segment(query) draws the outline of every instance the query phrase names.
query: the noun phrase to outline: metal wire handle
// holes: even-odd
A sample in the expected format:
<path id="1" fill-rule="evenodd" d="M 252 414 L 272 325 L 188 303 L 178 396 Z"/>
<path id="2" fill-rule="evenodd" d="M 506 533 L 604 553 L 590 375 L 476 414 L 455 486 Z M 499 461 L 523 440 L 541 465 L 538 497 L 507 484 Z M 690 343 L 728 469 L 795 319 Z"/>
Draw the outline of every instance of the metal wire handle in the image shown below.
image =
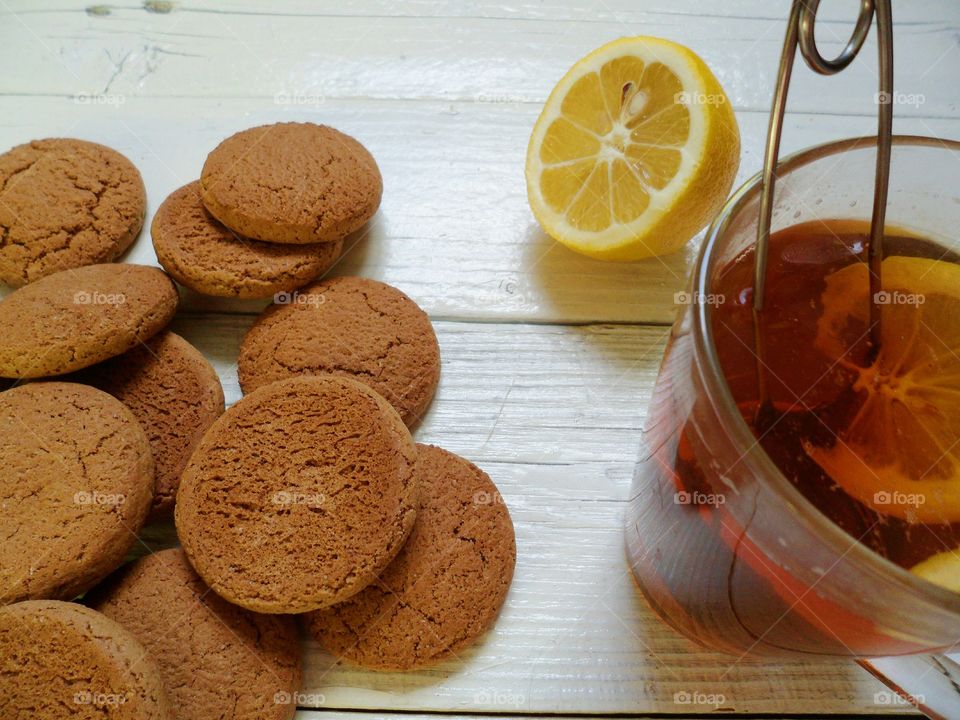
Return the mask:
<path id="1" fill-rule="evenodd" d="M 816 15 L 820 0 L 794 0 L 789 16 L 771 112 L 765 149 L 755 255 L 753 309 L 759 397 L 761 411 L 768 403 L 765 367 L 765 350 L 760 325 L 760 317 L 765 301 L 766 273 L 777 166 L 783 122 L 793 64 L 798 46 L 808 67 L 819 74 L 830 75 L 837 73 L 848 67 L 862 48 L 876 13 L 879 55 L 878 131 L 875 183 L 868 254 L 870 274 L 870 334 L 874 353 L 880 344 L 880 307 L 877 299 L 882 288 L 881 270 L 891 151 L 893 84 L 893 59 L 892 16 L 890 0 L 861 0 L 858 18 L 851 36 L 843 50 L 833 59 L 825 59 L 817 49 L 815 34 Z"/>

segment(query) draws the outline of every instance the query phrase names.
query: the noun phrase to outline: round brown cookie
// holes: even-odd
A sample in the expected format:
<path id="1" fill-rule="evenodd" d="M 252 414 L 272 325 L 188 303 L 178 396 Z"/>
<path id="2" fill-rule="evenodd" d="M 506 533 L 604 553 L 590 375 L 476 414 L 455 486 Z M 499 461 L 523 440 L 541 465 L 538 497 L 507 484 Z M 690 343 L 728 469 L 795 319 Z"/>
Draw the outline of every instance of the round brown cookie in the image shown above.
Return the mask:
<path id="1" fill-rule="evenodd" d="M 286 304 L 275 303 L 262 314 L 243 340 L 238 361 L 239 382 L 245 393 L 278 379 L 301 375 L 332 374 L 356 379 L 374 389 L 394 406 L 408 426 L 413 426 L 426 410 L 436 390 L 440 372 L 440 351 L 429 317 L 411 299 L 397 289 L 377 281 L 356 277 L 341 277 L 318 282 L 285 298 Z"/>
<path id="2" fill-rule="evenodd" d="M 114 720 L 173 720 L 174 716 L 155 663 L 133 636 L 112 620 L 89 608 L 70 602 L 34 600 L 0 607 L 0 716 L 6 720 L 101 720 L 108 717 Z"/>
<path id="3" fill-rule="evenodd" d="M 129 247 L 142 227 L 146 205 L 145 188 L 139 172 L 125 156 L 103 145 L 76 139 L 56 138 L 34 141 L 13 148 L 0 156 L 0 280 L 16 288 L 61 270 L 112 261 Z"/>
<path id="4" fill-rule="evenodd" d="M 88 596 L 90 604 L 130 632 L 156 661 L 176 715 L 181 720 L 211 720 L 223 718 L 226 707 L 232 720 L 287 720 L 294 716 L 301 677 L 299 637 L 294 617 L 253 613 L 229 603 L 211 591 L 190 565 L 182 549 L 169 549 L 150 555 L 122 568 Z"/>
<path id="5" fill-rule="evenodd" d="M 428 665 L 450 656 L 473 641 L 492 625 L 505 599 L 514 571 L 516 551 L 512 521 L 495 485 L 483 471 L 461 457 L 430 445 L 418 445 L 417 475 L 422 489 L 417 521 L 407 543 L 390 566 L 371 585 L 344 603 L 307 615 L 307 625 L 312 635 L 332 652 L 362 666 L 380 670 L 404 670 Z"/>
<path id="6" fill-rule="evenodd" d="M 74 383 L 48 382 L 27 384 L 0 393 L 0 536 L 0 604 L 31 598 L 71 599 L 92 587 L 121 563 L 145 520 L 153 495 L 154 465 L 146 436 L 129 409 L 113 397 L 95 388 Z"/>
<path id="7" fill-rule="evenodd" d="M 73 381 L 90 384 L 116 397 L 130 409 L 147 435 L 156 465 L 156 481 L 150 519 L 156 519 L 172 511 L 181 473 L 193 450 L 209 427 L 224 410 L 224 395 L 218 375 L 199 350 L 174 332 L 164 331 L 121 355 L 83 370 L 68 378 Z"/>
<path id="8" fill-rule="evenodd" d="M 321 275 L 333 265 L 342 250 L 342 241 L 302 245 L 285 245 L 248 239 L 238 235 L 215 219 L 201 202 L 198 182 L 193 182 L 173 192 L 162 204 L 154 217 L 151 230 L 154 247 L 160 263 L 178 282 L 202 294 L 225 297 L 262 298 L 297 288 Z"/>
<path id="9" fill-rule="evenodd" d="M 156 268 L 130 264 L 103 264 L 68 270 L 46 277 L 14 292 L 0 302 L 0 377 L 17 378 L 49 377 L 74 371 L 118 355 L 147 340 L 165 327 L 175 313 L 179 301 L 176 288 L 168 276 Z"/>
<path id="10" fill-rule="evenodd" d="M 241 131 L 221 142 L 207 157 L 202 170 L 200 184 L 203 203 L 218 220 L 241 235 L 263 241 L 300 244 L 339 240 L 363 226 L 376 212 L 382 196 L 382 180 L 377 164 L 366 148 L 353 138 L 330 127 L 311 123 L 277 123 Z"/>
<path id="11" fill-rule="evenodd" d="M 413 526 L 418 498 L 414 469 L 416 449 L 405 426 L 391 406 L 372 390 L 352 380 L 327 376 L 284 380 L 266 386 L 240 400 L 217 420 L 204 437 L 182 475 L 175 511 L 177 533 L 193 566 L 213 590 L 231 602 L 261 613 L 300 613 L 342 601 L 368 584 L 394 557 Z"/>

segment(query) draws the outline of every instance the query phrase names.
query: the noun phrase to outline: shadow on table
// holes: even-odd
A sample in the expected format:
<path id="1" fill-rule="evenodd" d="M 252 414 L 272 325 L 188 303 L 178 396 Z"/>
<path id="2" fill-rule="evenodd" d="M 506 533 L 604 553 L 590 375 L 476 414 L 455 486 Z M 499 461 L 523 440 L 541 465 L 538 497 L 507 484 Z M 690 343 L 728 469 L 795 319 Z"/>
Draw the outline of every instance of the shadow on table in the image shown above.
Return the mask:
<path id="1" fill-rule="evenodd" d="M 675 294 L 685 288 L 696 251 L 696 244 L 691 244 L 671 255 L 632 262 L 618 262 L 599 260 L 576 253 L 551 238 L 535 223 L 530 223 L 525 234 L 522 270 L 527 276 L 531 298 L 539 310 L 565 323 L 610 323 L 671 324 L 675 314 Z"/>
<path id="2" fill-rule="evenodd" d="M 345 275 L 364 275 L 363 268 L 366 263 L 371 247 L 388 242 L 383 220 L 379 212 L 363 227 L 344 238 L 342 251 L 340 256 L 321 278 L 330 278 Z"/>
<path id="3" fill-rule="evenodd" d="M 351 693 L 364 693 L 394 696 L 403 692 L 412 692 L 441 684 L 454 675 L 471 666 L 471 659 L 483 641 L 459 651 L 456 657 L 436 665 L 420 670 L 405 672 L 372 671 L 357 667 L 330 654 L 303 630 L 301 636 L 304 675 L 302 683 L 305 694 L 323 696 L 333 689 L 350 688 Z"/>
<path id="4" fill-rule="evenodd" d="M 592 360 L 596 357 L 629 371 L 640 363 L 658 365 L 663 342 L 655 342 L 655 357 L 648 357 L 650 338 L 665 340 L 676 315 L 676 294 L 684 290 L 697 250 L 697 243 L 691 243 L 682 250 L 667 256 L 626 263 L 597 260 L 575 253 L 551 238 L 533 222 L 528 228 L 525 237 L 524 266 L 528 274 L 533 302 L 529 303 L 531 310 L 556 319 L 556 323 L 579 326 L 576 331 L 583 340 L 581 351 Z"/>

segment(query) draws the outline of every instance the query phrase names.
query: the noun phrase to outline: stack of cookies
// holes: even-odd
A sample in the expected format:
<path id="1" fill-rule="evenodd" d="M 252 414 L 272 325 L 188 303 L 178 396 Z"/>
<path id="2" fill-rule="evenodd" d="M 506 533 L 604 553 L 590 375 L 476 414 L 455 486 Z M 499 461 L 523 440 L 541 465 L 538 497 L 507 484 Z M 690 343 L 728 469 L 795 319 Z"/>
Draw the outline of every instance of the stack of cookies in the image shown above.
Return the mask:
<path id="1" fill-rule="evenodd" d="M 188 184 L 171 194 L 156 212 L 152 227 L 153 244 L 160 263 L 180 284 L 206 295 L 260 299 L 296 289 L 326 272 L 340 256 L 345 236 L 363 227 L 379 208 L 382 192 L 381 174 L 371 154 L 356 140 L 332 128 L 308 123 L 284 123 L 252 128 L 233 135 L 211 152 L 204 164 L 199 181 Z"/>
<path id="2" fill-rule="evenodd" d="M 363 226 L 379 206 L 382 185 L 375 160 L 357 141 L 329 127 L 289 123 L 250 129 L 225 140 L 208 156 L 199 180 L 172 193 L 157 212 L 151 229 L 158 258 L 165 269 L 109 263 L 133 241 L 143 221 L 145 198 L 136 168 L 112 150 L 81 141 L 41 140 L 0 155 L 0 231 L 15 241 L 0 245 L 0 278 L 19 288 L 0 302 L 0 376 L 16 384 L 0 395 L 0 537 L 0 717 L 222 718 L 291 718 L 295 711 L 301 683 L 298 615 L 309 634 L 342 659 L 376 670 L 407 670 L 451 658 L 491 626 L 506 596 L 516 560 L 512 522 L 492 480 L 475 465 L 440 448 L 415 443 L 410 433 L 428 408 L 439 382 L 441 354 L 429 318 L 407 295 L 389 285 L 356 276 L 317 280 L 337 260 L 345 237 Z M 237 363 L 243 398 L 226 411 L 219 378 L 202 353 L 168 329 L 180 299 L 172 278 L 196 292 L 230 297 L 275 297 L 244 338 Z M 180 545 L 122 565 L 144 525 L 173 515 Z M 29 197 L 21 183 L 41 183 L 43 199 Z M 23 214 L 2 215 L 9 198 Z"/>

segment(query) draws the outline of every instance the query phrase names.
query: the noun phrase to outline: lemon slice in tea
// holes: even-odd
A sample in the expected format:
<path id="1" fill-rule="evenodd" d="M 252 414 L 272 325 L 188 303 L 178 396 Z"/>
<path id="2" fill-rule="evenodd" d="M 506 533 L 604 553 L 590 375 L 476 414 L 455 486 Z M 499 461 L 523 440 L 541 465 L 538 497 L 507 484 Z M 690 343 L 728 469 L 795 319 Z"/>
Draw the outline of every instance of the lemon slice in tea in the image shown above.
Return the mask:
<path id="1" fill-rule="evenodd" d="M 956 550 L 947 550 L 932 556 L 912 567 L 911 572 L 933 583 L 941 586 L 953 592 L 960 593 L 960 549 Z"/>
<path id="2" fill-rule="evenodd" d="M 664 39 L 640 36 L 620 39 L 603 46 L 578 61 L 554 88 L 532 132 L 526 159 L 526 178 L 530 208 L 547 233 L 574 250 L 603 260 L 633 260 L 675 251 L 712 219 L 724 202 L 737 171 L 740 154 L 739 131 L 730 102 L 708 66 L 689 49 Z"/>
<path id="3" fill-rule="evenodd" d="M 865 263 L 852 264 L 828 276 L 823 299 L 824 312 L 819 321 L 816 345 L 832 359 L 856 372 L 854 388 L 864 400 L 831 448 L 810 447 L 807 452 L 845 492 L 881 514 L 895 516 L 911 522 L 938 523 L 960 521 L 960 265 L 921 258 L 896 256 L 885 259 L 882 267 L 881 346 L 875 359 L 868 367 L 854 362 L 850 351 L 869 329 L 869 272 Z"/>

